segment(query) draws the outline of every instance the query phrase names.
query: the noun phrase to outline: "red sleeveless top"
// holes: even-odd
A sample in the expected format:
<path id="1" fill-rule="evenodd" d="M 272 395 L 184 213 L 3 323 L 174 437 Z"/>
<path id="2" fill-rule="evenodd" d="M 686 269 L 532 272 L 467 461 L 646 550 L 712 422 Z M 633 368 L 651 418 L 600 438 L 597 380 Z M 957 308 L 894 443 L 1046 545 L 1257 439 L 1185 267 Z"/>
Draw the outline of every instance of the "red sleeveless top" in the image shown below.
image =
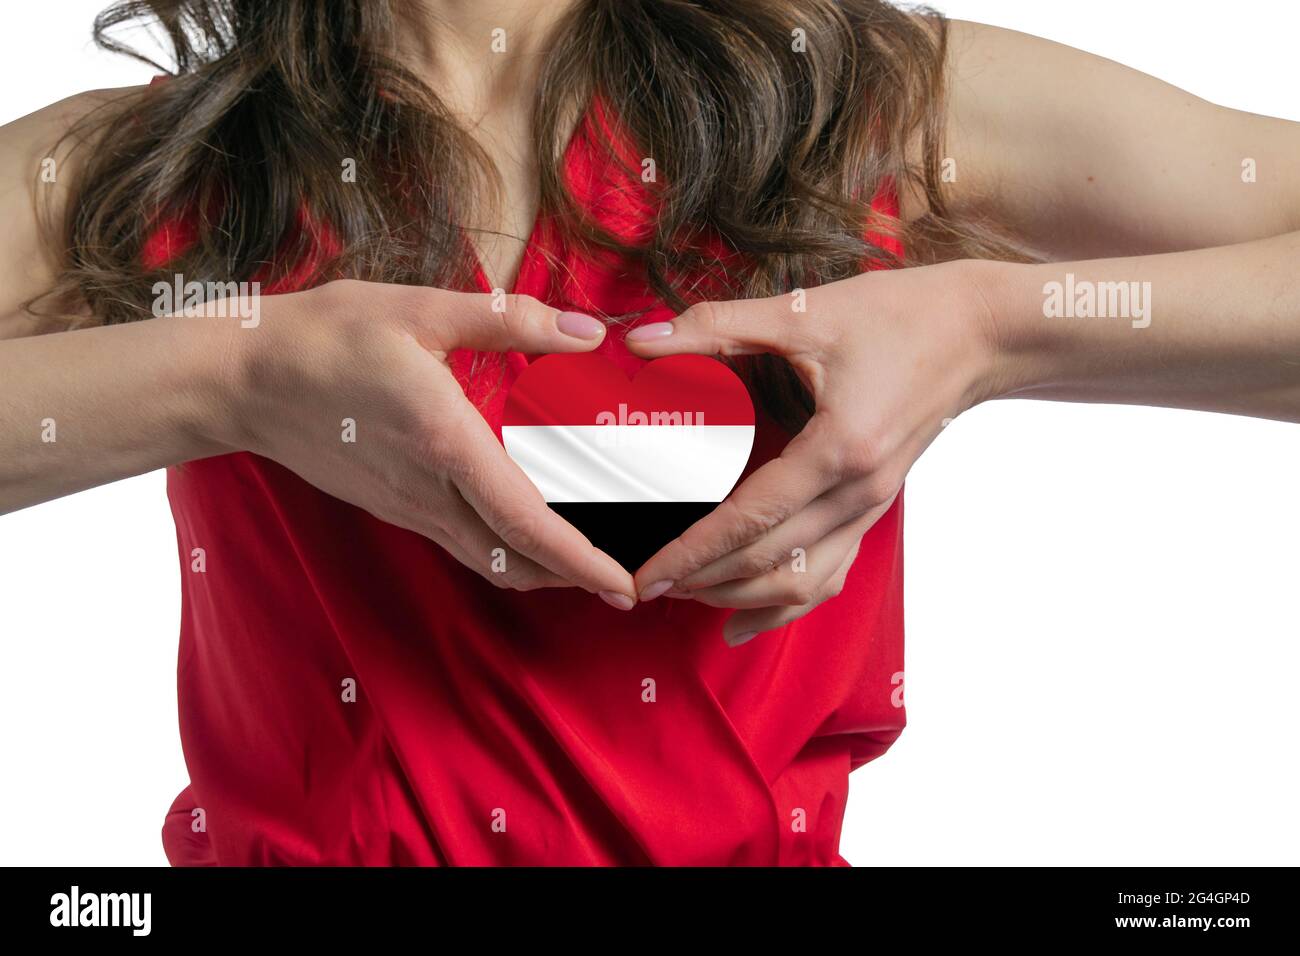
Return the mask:
<path id="1" fill-rule="evenodd" d="M 271 460 L 239 452 L 171 467 L 167 481 L 181 559 L 183 600 L 178 676 L 181 739 L 191 781 L 173 803 L 163 828 L 164 849 L 174 865 L 597 864 L 846 864 L 837 851 L 850 771 L 886 751 L 903 727 L 902 497 L 865 537 L 842 593 L 800 620 L 731 650 L 720 637 L 728 611 L 664 598 L 621 613 L 581 590 L 502 591 L 463 566 L 432 542 L 323 493 Z M 643 311 L 638 323 L 672 318 L 635 269 L 567 247 L 543 216 L 531 236 L 514 290 L 559 307 L 615 316 Z M 654 216 L 640 182 L 602 148 L 593 110 L 569 145 L 564 167 L 574 194 L 607 229 L 632 236 Z M 470 378 L 468 355 L 453 355 L 454 366 L 498 433 L 505 392 L 530 359 L 510 353 L 488 388 Z M 193 238 L 191 223 L 161 223 L 144 252 L 150 266 L 165 264 Z M 778 453 L 788 436 L 761 415 L 750 469 Z M 640 366 L 615 326 L 599 350 L 631 372 Z M 882 191 L 872 205 L 894 214 L 895 198 Z M 204 550 L 205 570 L 192 569 L 195 548 Z"/>

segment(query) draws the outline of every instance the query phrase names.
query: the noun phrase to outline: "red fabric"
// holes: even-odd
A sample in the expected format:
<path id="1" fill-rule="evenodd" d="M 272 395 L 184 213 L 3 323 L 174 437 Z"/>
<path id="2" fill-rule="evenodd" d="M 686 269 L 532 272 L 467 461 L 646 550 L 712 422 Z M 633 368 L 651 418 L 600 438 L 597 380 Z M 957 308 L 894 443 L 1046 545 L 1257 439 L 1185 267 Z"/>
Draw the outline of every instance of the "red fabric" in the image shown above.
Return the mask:
<path id="1" fill-rule="evenodd" d="M 885 751 L 905 725 L 898 681 L 903 667 L 901 498 L 866 537 L 841 595 L 799 621 L 733 650 L 719 636 L 727 611 L 664 598 L 622 613 L 579 590 L 514 593 L 495 588 L 430 542 L 325 494 L 270 460 L 240 452 L 170 468 L 168 482 L 182 569 L 183 605 L 178 673 L 181 737 L 192 782 L 177 798 L 163 828 L 164 846 L 172 864 L 845 864 L 837 849 L 850 771 Z M 604 256 L 597 263 L 556 242 L 553 227 L 543 219 L 530 242 L 515 289 L 559 306 L 616 315 L 643 311 L 639 323 L 672 317 L 635 271 Z M 570 145 L 566 164 L 572 188 L 597 218 L 627 236 L 643 231 L 654 200 L 595 144 L 593 122 L 609 125 L 597 109 Z M 510 353 L 501 383 L 464 382 L 498 432 L 505 392 L 529 359 Z M 194 235 L 183 223 L 163 223 L 149 254 L 162 265 Z M 779 452 L 787 437 L 761 415 L 751 468 Z M 615 328 L 600 349 L 629 371 L 639 366 Z M 191 570 L 194 548 L 205 549 L 206 571 Z M 343 702 L 343 681 L 356 681 L 357 700 Z M 893 212 L 893 197 L 881 194 L 875 206 Z M 465 376 L 470 358 L 460 353 L 453 364 Z"/>
<path id="2" fill-rule="evenodd" d="M 683 355 L 657 362 L 629 383 L 622 371 L 603 359 L 571 354 L 532 365 L 527 377 L 513 386 L 503 409 L 502 426 L 555 426 L 600 424 L 602 415 L 617 415 L 618 424 L 653 427 L 654 416 L 676 412 L 679 426 L 684 413 L 688 424 L 715 426 L 729 425 L 754 426 L 755 412 L 749 393 L 738 377 L 722 363 L 706 356 Z"/>

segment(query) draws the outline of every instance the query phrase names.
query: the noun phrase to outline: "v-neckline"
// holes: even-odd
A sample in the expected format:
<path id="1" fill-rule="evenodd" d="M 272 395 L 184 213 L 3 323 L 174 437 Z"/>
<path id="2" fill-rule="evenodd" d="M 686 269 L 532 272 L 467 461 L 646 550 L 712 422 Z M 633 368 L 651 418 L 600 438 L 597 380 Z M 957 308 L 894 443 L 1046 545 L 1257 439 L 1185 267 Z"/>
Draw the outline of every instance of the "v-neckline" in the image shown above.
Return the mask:
<path id="1" fill-rule="evenodd" d="M 528 235 L 524 242 L 523 252 L 513 278 L 508 288 L 503 287 L 507 294 L 517 294 L 522 285 L 531 260 L 534 258 L 533 251 L 540 237 L 543 217 L 543 210 L 539 207 Z M 487 273 L 480 250 L 467 238 L 468 250 L 473 259 L 475 278 L 481 292 L 494 293 L 498 287 L 493 284 Z"/>
<path id="2" fill-rule="evenodd" d="M 531 280 L 531 274 L 539 257 L 537 253 L 546 214 L 539 200 L 539 205 L 527 237 L 524 241 L 523 253 L 514 276 L 508 287 L 494 286 L 484 265 L 482 253 L 470 239 L 466 239 L 469 254 L 472 258 L 475 281 L 482 293 L 494 294 L 497 288 L 503 288 L 506 294 L 514 295 L 526 288 L 525 279 Z M 568 174 L 573 152 L 580 137 L 585 134 L 585 127 L 589 120 L 591 107 L 589 106 L 581 111 L 565 145 L 561 157 L 562 176 Z"/>

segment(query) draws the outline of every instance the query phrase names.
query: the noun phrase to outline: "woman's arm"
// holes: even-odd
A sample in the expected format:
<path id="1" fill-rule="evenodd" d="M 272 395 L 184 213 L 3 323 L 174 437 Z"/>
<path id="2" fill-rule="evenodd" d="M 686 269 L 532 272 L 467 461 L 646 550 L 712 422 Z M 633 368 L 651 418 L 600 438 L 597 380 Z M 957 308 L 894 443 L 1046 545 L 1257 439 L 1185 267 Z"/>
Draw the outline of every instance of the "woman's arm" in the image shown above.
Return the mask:
<path id="1" fill-rule="evenodd" d="M 798 617 L 837 593 L 859 538 L 892 503 L 912 463 L 955 416 L 983 400 L 1010 395 L 1080 401 L 1157 404 L 1300 421 L 1300 125 L 1220 108 L 1116 63 L 1010 31 L 956 23 L 951 46 L 948 154 L 955 176 L 948 199 L 957 212 L 994 219 L 1015 239 L 1049 259 L 1132 256 L 1032 265 L 964 261 L 860 276 L 808 292 L 805 312 L 795 313 L 789 298 L 705 304 L 628 336 L 639 355 L 775 353 L 787 357 L 814 397 L 817 413 L 781 456 L 752 474 L 722 505 L 653 557 L 635 576 L 644 598 L 671 588 L 717 606 L 740 608 L 723 631 L 733 645 Z M 789 557 L 801 548 L 813 573 L 794 574 Z M 918 214 L 917 196 L 904 196 L 904 217 Z"/>
<path id="2" fill-rule="evenodd" d="M 214 440 L 221 417 L 232 412 L 222 390 L 222 360 L 232 345 L 228 323 L 170 320 L 60 333 L 68 318 L 37 316 L 23 306 L 52 287 L 59 266 L 58 255 L 37 224 L 60 221 L 79 153 L 61 140 L 76 121 L 133 89 L 84 92 L 0 128 L 0 218 L 6 225 L 0 240 L 0 513 L 222 450 Z"/>
<path id="3" fill-rule="evenodd" d="M 71 172 L 56 156 L 56 180 L 40 181 L 43 156 L 77 108 L 65 102 L 0 130 L 0 315 L 0 513 L 159 467 L 228 451 L 249 450 L 275 460 L 325 491 L 392 523 L 427 536 L 496 586 L 519 589 L 579 585 L 624 610 L 634 604 L 631 575 L 550 510 L 466 398 L 445 360 L 454 348 L 543 352 L 589 351 L 601 342 L 605 326 L 591 317 L 559 312 L 527 297 L 471 295 L 436 289 L 357 282 L 333 282 L 309 291 L 251 300 L 258 321 L 215 314 L 163 316 L 132 324 L 57 331 L 58 323 L 34 318 L 22 305 L 51 287 L 59 258 L 43 245 L 37 224 L 42 202 L 56 219 Z M 345 440 L 345 419 L 355 423 L 355 440 Z M 494 556 L 506 549 L 504 567 Z"/>
<path id="4" fill-rule="evenodd" d="M 1 513 L 169 465 L 226 451 L 216 439 L 232 412 L 223 365 L 239 327 L 226 320 L 167 318 L 121 326 L 78 330 L 0 342 L 0 504 Z"/>
<path id="5" fill-rule="evenodd" d="M 1297 421 L 1295 373 L 1300 312 L 1292 276 L 1300 256 L 1300 124 L 1218 106 L 1121 64 L 1056 43 L 1009 30 L 958 21 L 950 25 L 947 151 L 957 172 L 948 196 L 957 212 L 994 218 L 1011 236 L 1050 259 L 1096 260 L 1027 267 L 1005 265 L 978 270 L 1009 377 L 995 393 L 1051 399 L 1167 405 Z M 1107 310 L 1113 296 L 1129 296 L 1127 316 L 1089 320 L 1079 315 L 1097 291 Z M 1066 315 L 1054 321 L 1045 317 L 1059 299 Z M 1144 254 L 1203 249 L 1178 256 Z M 1140 301 L 1146 316 L 1132 315 Z"/>
<path id="6" fill-rule="evenodd" d="M 955 178 L 944 184 L 945 197 L 957 213 L 985 217 L 1046 258 L 1064 260 L 1148 254 L 1228 245 L 1300 230 L 1300 124 L 1218 106 L 1160 80 L 1110 60 L 1043 39 L 1004 29 L 954 20 L 950 25 L 945 155 Z M 905 196 L 904 215 L 917 213 L 916 196 Z"/>
<path id="7" fill-rule="evenodd" d="M 599 343 L 605 328 L 593 319 L 562 314 L 528 298 L 508 298 L 506 316 L 494 310 L 491 296 L 357 282 L 335 282 L 310 291 L 259 299 L 259 324 L 246 329 L 239 319 L 206 315 L 161 317 L 127 325 L 69 331 L 0 342 L 0 513 L 166 465 L 230 451 L 249 450 L 277 461 L 318 487 L 387 521 L 429 537 L 496 586 L 518 589 L 579 585 L 625 610 L 634 595 L 628 573 L 549 509 L 535 488 L 510 460 L 445 363 L 446 353 L 457 348 L 540 352 L 585 351 Z M 499 548 L 508 551 L 504 566 L 493 558 Z M 355 423 L 354 439 L 345 439 L 347 421 Z"/>
<path id="8" fill-rule="evenodd" d="M 987 389 L 992 396 L 1168 406 L 1300 422 L 1300 231 L 1221 248 L 1151 256 L 1033 265 L 970 263 L 978 292 L 987 305 L 998 364 Z M 1114 309 L 1128 297 L 1130 309 Z M 1068 289 L 1074 290 L 1073 307 L 1068 301 Z M 1096 315 L 1100 311 L 1125 313 L 1118 315 Z M 1131 304 L 1141 300 L 1141 315 Z"/>
<path id="9" fill-rule="evenodd" d="M 964 261 L 910 269 L 869 273 L 807 292 L 806 312 L 794 313 L 790 297 L 709 303 L 690 308 L 671 323 L 637 329 L 627 336 L 636 353 L 648 358 L 684 352 L 729 355 L 768 352 L 786 356 L 814 397 L 817 412 L 780 456 L 752 473 L 721 505 L 650 559 L 635 575 L 643 600 L 670 588 L 716 606 L 741 608 L 727 623 L 723 636 L 735 644 L 794 619 L 838 593 L 859 539 L 892 503 L 913 463 L 951 420 L 980 401 L 1011 395 L 1080 401 L 1155 404 L 1300 421 L 1300 233 L 1223 248 L 1143 257 L 1032 265 Z M 795 574 L 790 559 L 796 548 L 806 553 L 808 571 Z M 1073 306 L 1044 309 L 1068 298 Z"/>

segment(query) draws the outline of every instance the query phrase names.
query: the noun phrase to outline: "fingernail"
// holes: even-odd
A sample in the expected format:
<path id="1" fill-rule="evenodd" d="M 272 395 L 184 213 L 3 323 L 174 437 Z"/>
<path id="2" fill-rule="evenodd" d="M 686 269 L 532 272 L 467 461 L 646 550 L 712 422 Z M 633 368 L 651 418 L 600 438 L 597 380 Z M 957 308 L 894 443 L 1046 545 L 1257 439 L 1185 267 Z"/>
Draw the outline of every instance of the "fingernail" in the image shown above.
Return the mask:
<path id="1" fill-rule="evenodd" d="M 650 601 L 662 595 L 673 587 L 674 583 L 672 580 L 663 580 L 654 583 L 648 586 L 640 593 L 640 601 Z"/>
<path id="2" fill-rule="evenodd" d="M 627 340 L 637 342 L 646 342 L 661 339 L 673 335 L 674 328 L 672 322 L 655 322 L 633 328 L 626 336 Z"/>
<path id="3" fill-rule="evenodd" d="M 604 332 L 605 326 L 602 322 L 588 315 L 570 311 L 560 312 L 556 320 L 557 329 L 564 334 L 573 337 L 586 340 L 597 338 Z"/>
<path id="4" fill-rule="evenodd" d="M 610 591 L 599 591 L 599 597 L 611 606 L 617 609 L 625 611 L 630 610 L 636 603 L 633 598 L 623 593 Z"/>
<path id="5" fill-rule="evenodd" d="M 755 637 L 760 632 L 756 631 L 746 631 L 729 637 L 724 635 L 727 644 L 731 647 L 737 647 L 745 643 Z"/>

